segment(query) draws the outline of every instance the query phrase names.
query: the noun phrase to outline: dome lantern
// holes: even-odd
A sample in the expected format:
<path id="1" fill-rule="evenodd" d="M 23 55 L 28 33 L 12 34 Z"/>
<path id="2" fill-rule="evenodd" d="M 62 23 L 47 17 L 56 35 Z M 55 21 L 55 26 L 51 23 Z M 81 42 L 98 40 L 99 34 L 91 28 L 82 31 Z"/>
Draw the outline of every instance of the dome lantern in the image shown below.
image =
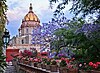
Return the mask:
<path id="1" fill-rule="evenodd" d="M 40 22 L 40 21 L 36 14 L 32 11 L 33 7 L 32 8 L 32 3 L 30 3 L 29 11 L 27 15 L 26 13 L 26 16 L 24 18 L 25 21 L 33 21 L 41 23 Z"/>
<path id="2" fill-rule="evenodd" d="M 40 26 L 40 21 L 36 14 L 34 13 L 32 9 L 33 9 L 32 4 L 33 3 L 30 3 L 29 12 L 27 13 L 22 21 L 22 23 L 21 28 L 28 27 Z M 36 24 L 31 24 L 31 23 L 35 23 Z M 27 21 L 27 25 L 26 23 Z M 28 24 L 28 22 L 29 22 L 29 23 Z"/>
<path id="3" fill-rule="evenodd" d="M 29 11 L 32 11 L 33 7 L 32 9 L 32 3 L 30 3 Z"/>

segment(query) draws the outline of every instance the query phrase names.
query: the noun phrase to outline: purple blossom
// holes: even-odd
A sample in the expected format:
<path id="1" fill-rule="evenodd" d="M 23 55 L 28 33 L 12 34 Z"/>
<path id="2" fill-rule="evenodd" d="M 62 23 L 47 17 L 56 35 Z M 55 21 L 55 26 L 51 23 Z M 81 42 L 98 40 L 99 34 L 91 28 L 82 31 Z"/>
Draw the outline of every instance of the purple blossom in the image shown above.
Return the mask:
<path id="1" fill-rule="evenodd" d="M 77 35 L 79 33 L 83 33 L 83 34 L 87 36 L 85 37 L 91 38 L 95 36 L 96 36 L 100 37 L 100 34 L 96 35 L 97 32 L 98 34 L 100 31 L 100 24 L 84 24 L 82 27 L 77 30 L 76 31 Z M 95 34 L 94 34 L 94 33 L 95 33 Z"/>
<path id="2" fill-rule="evenodd" d="M 63 57 L 67 55 L 61 53 L 57 55 L 59 57 Z"/>
<path id="3" fill-rule="evenodd" d="M 53 34 L 55 31 L 60 28 L 64 28 L 67 29 L 69 27 L 65 24 L 64 23 L 68 22 L 69 20 L 66 19 L 67 18 L 62 15 L 59 19 L 55 19 L 53 18 L 52 21 L 49 21 L 49 23 L 43 23 L 42 26 L 39 27 L 37 27 L 35 29 L 33 29 L 33 34 L 32 35 L 33 38 L 32 38 L 32 44 L 43 44 L 44 46 L 41 46 L 42 49 L 41 50 L 43 49 L 44 50 L 44 47 L 45 45 L 44 45 L 44 42 L 46 44 L 47 42 L 50 42 L 52 39 L 55 39 L 55 37 L 53 37 L 55 35 Z M 49 39 L 48 40 L 45 40 L 45 38 L 52 37 Z M 47 48 L 45 47 L 45 48 Z M 43 48 L 42 47 L 43 47 Z"/>

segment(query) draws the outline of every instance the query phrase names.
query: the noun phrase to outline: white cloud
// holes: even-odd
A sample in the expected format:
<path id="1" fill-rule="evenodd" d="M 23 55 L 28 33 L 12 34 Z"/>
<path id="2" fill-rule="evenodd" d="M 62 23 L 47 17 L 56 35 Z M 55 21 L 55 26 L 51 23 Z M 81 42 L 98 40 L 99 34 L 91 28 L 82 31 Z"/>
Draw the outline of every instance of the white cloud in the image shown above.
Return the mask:
<path id="1" fill-rule="evenodd" d="M 49 12 L 47 13 L 49 14 L 50 13 L 51 14 L 56 8 L 57 4 L 54 5 L 53 9 L 51 9 L 49 8 L 50 4 L 49 5 L 49 0 L 7 0 L 8 9 L 7 14 L 8 19 L 11 21 L 22 19 L 24 18 L 25 14 L 27 14 L 27 13 L 29 9 L 29 4 L 32 3 L 33 5 L 33 10 L 37 15 L 37 16 L 41 17 L 42 15 L 45 15 L 45 13 Z M 71 3 L 68 5 L 66 5 L 66 9 L 63 11 L 70 9 L 71 5 Z M 45 11 L 47 12 L 43 12 L 44 11 Z M 43 19 L 44 16 L 43 17 L 42 17 Z"/>
<path id="2" fill-rule="evenodd" d="M 9 21 L 9 25 L 7 25 L 7 26 L 10 31 L 11 34 L 12 32 L 12 36 L 13 35 L 17 34 L 18 29 L 21 24 L 21 21 L 28 12 L 29 10 L 29 6 L 31 2 L 32 4 L 34 13 L 37 15 L 41 22 L 42 23 L 48 22 L 53 16 L 53 11 L 56 9 L 57 5 L 56 3 L 53 8 L 54 9 L 51 9 L 49 8 L 50 4 L 49 5 L 49 0 L 7 0 L 8 9 L 7 14 L 8 19 Z M 69 9 L 70 8 L 70 4 L 69 4 L 64 11 Z M 12 29 L 13 28 L 14 28 L 15 26 L 16 30 Z"/>
<path id="3" fill-rule="evenodd" d="M 26 0 L 7 0 L 8 9 L 7 14 L 8 19 L 11 21 L 18 20 L 24 18 L 25 14 L 27 14 L 27 13 L 29 9 L 29 4 L 32 3 L 33 5 L 33 10 L 40 18 L 39 14 L 40 15 L 43 13 L 41 12 L 45 10 L 49 11 L 47 10 L 51 11 L 49 8 L 49 1 L 47 0 L 41 0 L 43 1 L 37 0 L 33 0 L 35 1 L 29 0 L 24 1 Z"/>

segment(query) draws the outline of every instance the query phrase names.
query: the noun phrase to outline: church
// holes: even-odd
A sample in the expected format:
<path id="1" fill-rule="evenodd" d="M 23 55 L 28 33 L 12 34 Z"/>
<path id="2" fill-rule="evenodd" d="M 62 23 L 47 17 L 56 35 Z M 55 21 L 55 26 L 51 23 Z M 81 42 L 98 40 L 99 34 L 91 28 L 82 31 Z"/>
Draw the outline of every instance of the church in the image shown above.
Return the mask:
<path id="1" fill-rule="evenodd" d="M 32 9 L 32 4 L 30 3 L 29 11 L 22 20 L 22 22 L 20 28 L 18 30 L 19 35 L 18 33 L 18 35 L 13 37 L 10 42 L 11 47 L 12 46 L 15 46 L 22 51 L 25 49 L 36 48 L 37 51 L 40 52 L 40 49 L 41 45 L 37 43 L 38 44 L 32 44 L 32 34 L 34 29 L 41 27 L 39 18 L 37 16 L 32 10 L 33 8 Z"/>

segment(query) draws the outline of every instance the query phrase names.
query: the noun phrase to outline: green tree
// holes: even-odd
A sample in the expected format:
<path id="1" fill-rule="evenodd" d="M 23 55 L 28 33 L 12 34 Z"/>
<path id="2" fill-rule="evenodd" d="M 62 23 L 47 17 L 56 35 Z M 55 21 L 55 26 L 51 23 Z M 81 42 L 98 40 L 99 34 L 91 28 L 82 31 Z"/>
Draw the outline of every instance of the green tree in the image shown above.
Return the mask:
<path id="1" fill-rule="evenodd" d="M 54 3 L 60 2 L 59 3 L 56 10 L 55 11 L 55 15 L 60 13 L 60 10 L 61 12 L 70 1 L 72 3 L 72 7 L 71 7 L 70 11 L 74 13 L 76 16 L 81 14 L 83 18 L 84 17 L 88 15 L 95 14 L 97 17 L 98 18 L 90 23 L 94 22 L 95 23 L 90 27 L 91 24 L 88 24 L 89 26 L 84 26 L 86 24 L 86 21 L 85 24 L 82 22 L 79 23 L 77 20 L 78 19 L 74 17 L 74 20 L 67 24 L 71 26 L 71 29 L 68 30 L 72 30 L 74 31 L 71 31 L 75 33 L 71 36 L 75 36 L 74 37 L 70 39 L 73 40 L 71 42 L 72 45 L 70 46 L 77 48 L 75 49 L 79 51 L 77 52 L 76 51 L 77 56 L 80 56 L 81 54 L 81 62 L 84 58 L 84 60 L 91 61 L 99 61 L 100 55 L 100 51 L 99 53 L 100 49 L 99 50 L 100 45 L 99 47 L 100 41 L 100 31 L 97 27 L 97 25 L 94 24 L 96 24 L 99 23 L 100 25 L 100 0 L 49 0 L 51 4 Z M 76 34 L 75 32 L 78 31 L 78 29 L 83 29 L 82 30 L 80 33 Z M 95 25 L 96 28 L 96 29 L 92 31 L 91 29 L 95 28 L 93 27 L 92 26 L 94 26 Z M 84 31 L 83 30 L 86 28 L 89 27 L 89 29 L 88 30 Z M 91 32 L 87 31 L 90 30 L 91 30 Z M 84 29 L 81 28 L 83 28 L 83 25 L 84 27 Z M 67 38 L 65 39 L 69 39 L 70 38 Z M 78 53 L 80 51 L 82 52 Z M 85 33 L 86 31 L 87 33 Z M 66 36 L 68 37 L 68 35 Z M 87 57 L 88 55 L 88 59 Z M 90 19 L 91 21 L 91 18 Z M 95 31 L 96 30 L 98 31 Z M 88 37 L 87 35 L 88 34 Z"/>
<path id="2" fill-rule="evenodd" d="M 100 0 L 49 0 L 51 5 L 53 4 L 51 3 L 55 3 L 59 2 L 59 3 L 55 12 L 59 13 L 60 11 L 64 9 L 67 4 L 69 4 L 69 2 L 72 2 L 72 6 L 70 10 L 72 11 L 70 12 L 72 12 L 76 15 L 77 15 L 81 13 L 83 13 L 83 16 L 90 14 L 97 14 L 95 13 L 100 14 Z"/>
<path id="3" fill-rule="evenodd" d="M 3 48 L 3 39 L 2 38 L 5 26 L 5 24 L 7 21 L 6 14 L 5 13 L 7 9 L 6 0 L 0 0 L 0 73 L 3 73 L 4 67 L 6 66 L 5 57 L 5 55 L 4 57 L 2 50 L 3 52 L 2 46 Z"/>
<path id="4" fill-rule="evenodd" d="M 70 20 L 70 22 L 63 23 L 66 24 L 68 27 L 68 29 L 62 28 L 59 29 L 54 32 L 54 34 L 56 37 L 56 39 L 53 39 L 51 42 L 51 46 L 53 50 L 54 52 L 54 49 L 57 53 L 63 48 L 61 47 L 66 47 L 77 48 L 76 43 L 75 45 L 76 41 L 76 37 L 78 36 L 75 35 L 75 31 L 79 28 L 83 26 L 81 25 L 85 23 L 83 19 L 81 18 L 77 19 L 79 18 L 75 18 L 72 20 Z"/>
<path id="5" fill-rule="evenodd" d="M 84 25 L 76 31 L 79 33 L 76 33 L 76 42 L 74 46 L 76 45 L 77 47 L 77 49 L 79 49 L 83 50 L 84 54 L 83 52 L 83 56 L 86 55 L 86 50 L 87 52 L 87 58 L 88 56 L 87 61 L 95 61 L 93 62 L 98 61 L 99 61 L 100 54 L 99 50 L 100 51 L 99 47 L 100 47 L 99 43 L 100 45 L 100 31 L 99 33 L 100 29 L 100 24 L 84 24 Z M 86 59 L 85 57 L 84 59 Z"/>
<path id="6" fill-rule="evenodd" d="M 100 48 L 99 43 L 100 45 L 100 31 L 99 33 L 100 29 L 100 25 L 98 24 L 99 25 L 95 24 L 83 24 L 85 23 L 83 19 L 79 19 L 75 18 L 73 20 L 68 23 L 65 24 L 69 26 L 69 30 L 68 28 L 67 30 L 62 28 L 57 30 L 56 30 L 54 34 L 55 34 L 57 38 L 58 38 L 60 39 L 56 39 L 52 41 L 51 46 L 53 46 L 54 50 L 55 48 L 57 52 L 59 52 L 61 47 L 65 47 L 76 48 L 76 52 L 75 50 L 73 51 L 77 54 L 76 55 L 77 60 L 81 61 L 85 61 L 89 62 L 90 61 L 95 61 L 93 62 L 99 61 L 100 54 L 99 50 L 100 52 L 99 46 Z"/>

